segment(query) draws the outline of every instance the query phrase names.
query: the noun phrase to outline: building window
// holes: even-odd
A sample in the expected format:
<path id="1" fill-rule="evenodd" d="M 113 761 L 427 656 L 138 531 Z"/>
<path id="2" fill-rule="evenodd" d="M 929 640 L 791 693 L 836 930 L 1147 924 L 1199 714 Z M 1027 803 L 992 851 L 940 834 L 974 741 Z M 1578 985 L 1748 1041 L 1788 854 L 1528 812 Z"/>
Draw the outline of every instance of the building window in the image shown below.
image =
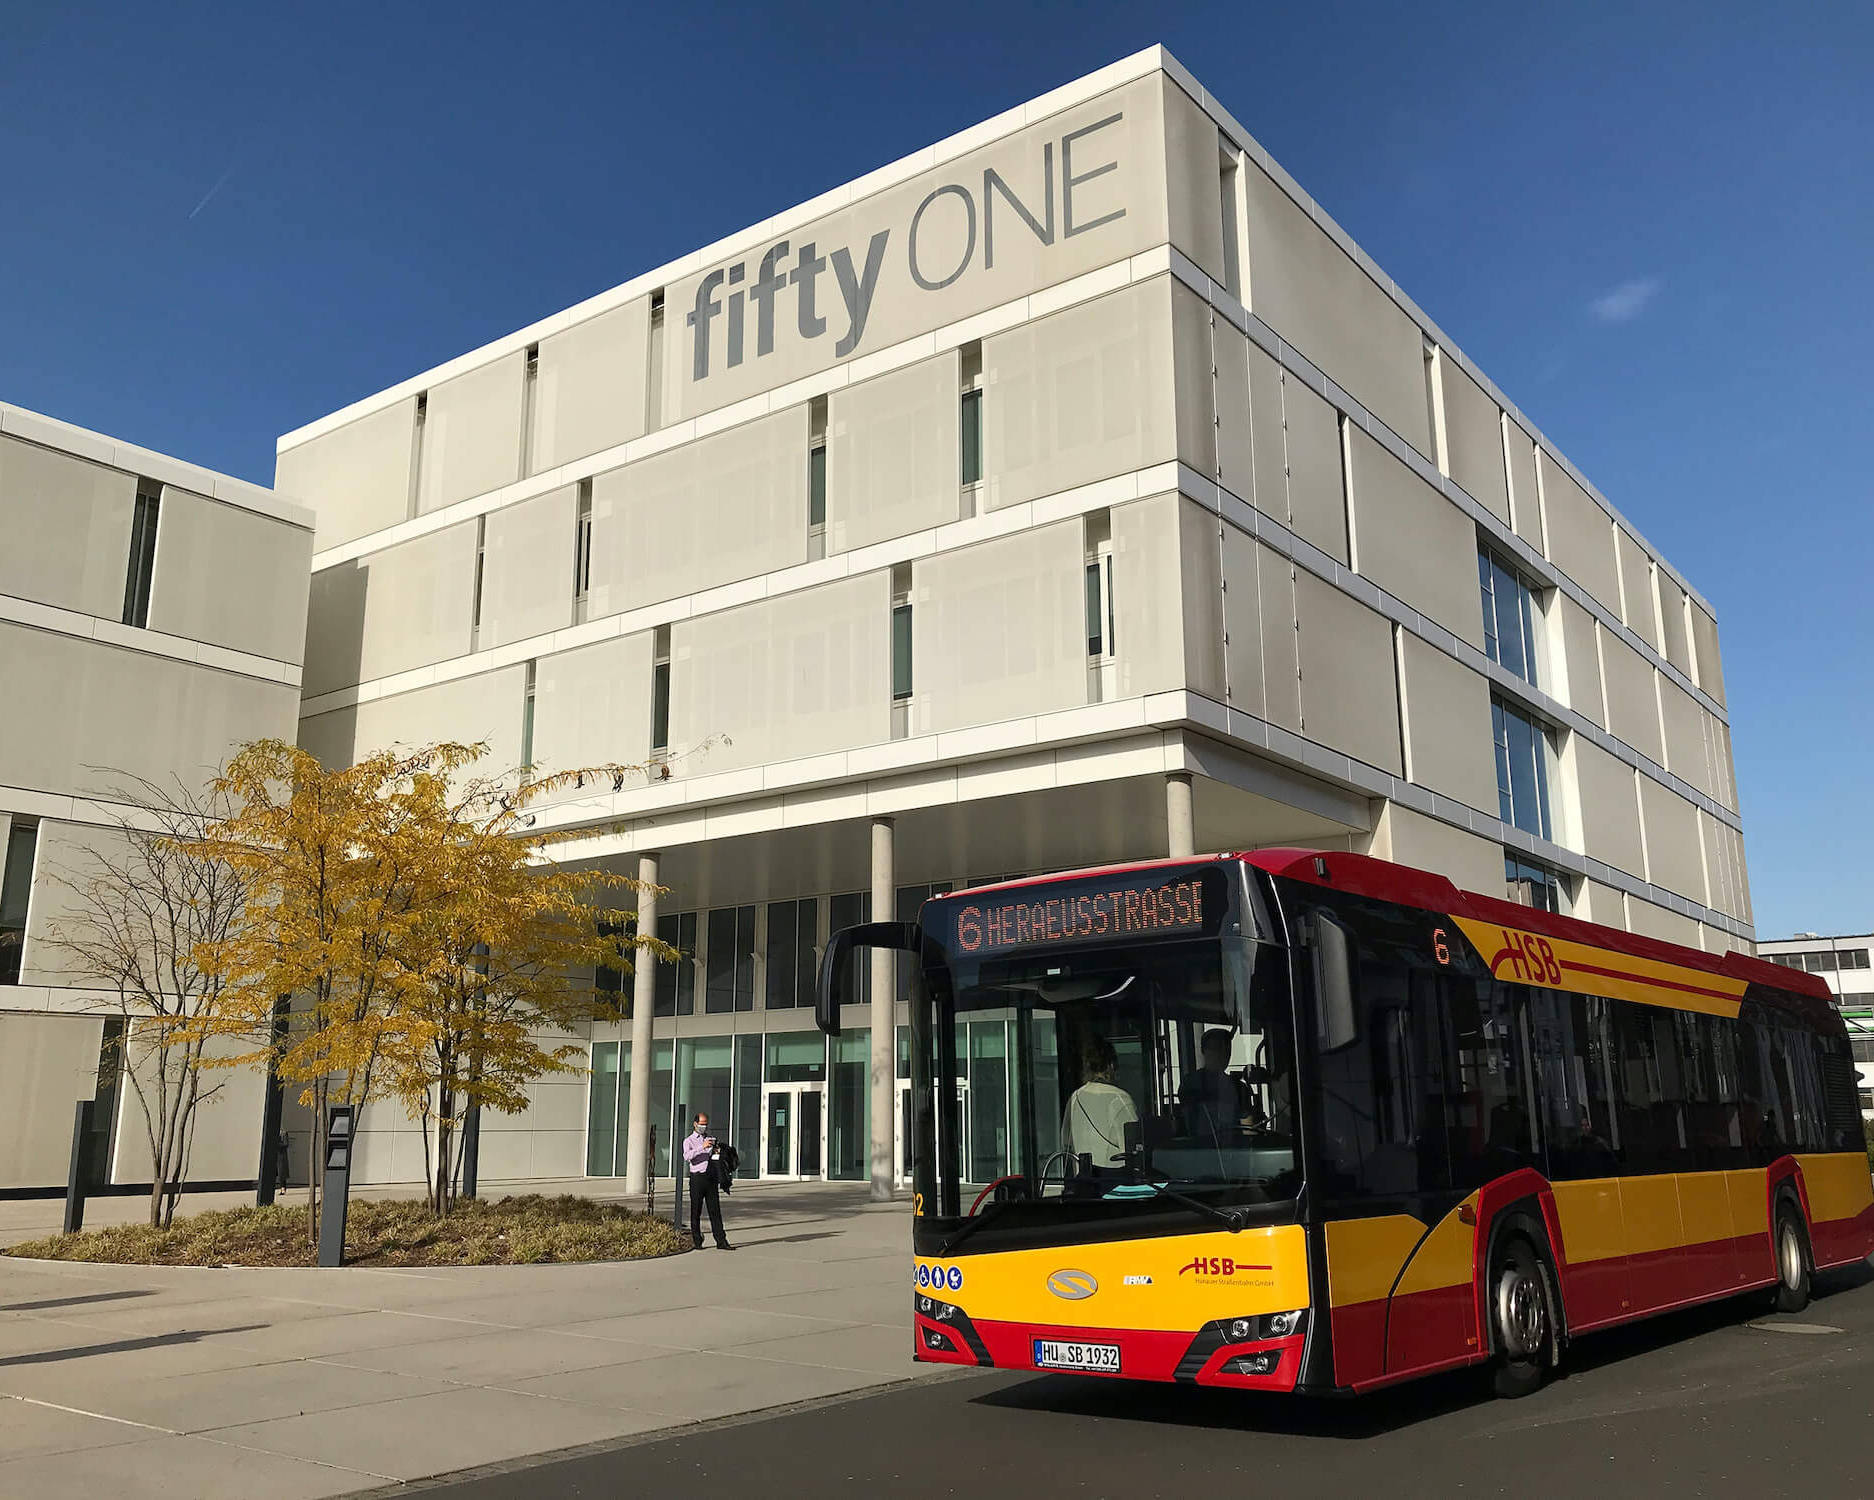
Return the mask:
<path id="1" fill-rule="evenodd" d="M 982 390 L 978 388 L 962 392 L 960 409 L 961 443 L 961 481 L 965 486 L 979 484 L 982 479 Z"/>
<path id="2" fill-rule="evenodd" d="M 663 1017 L 694 1014 L 695 1004 L 695 964 L 697 912 L 683 912 L 658 916 L 657 938 L 679 951 L 680 956 L 675 962 L 659 962 L 655 969 L 654 1016 Z"/>
<path id="3" fill-rule="evenodd" d="M 631 1016 L 631 997 L 624 985 L 625 976 L 623 971 L 602 964 L 595 967 L 594 988 L 602 1004 L 619 1010 L 627 1020 Z M 597 927 L 601 937 L 612 938 L 630 932 L 633 924 L 625 919 L 602 919 Z"/>
<path id="4" fill-rule="evenodd" d="M 34 868 L 38 828 L 35 822 L 15 820 L 11 825 L 0 870 L 0 984 L 17 984 L 20 976 L 23 947 Z"/>
<path id="5" fill-rule="evenodd" d="M 894 702 L 909 700 L 913 691 L 912 624 L 912 606 L 906 603 L 893 606 L 892 614 L 892 691 Z"/>
<path id="6" fill-rule="evenodd" d="M 707 960 L 705 970 L 705 1013 L 727 1013 L 752 1010 L 754 1006 L 754 905 L 710 910 L 708 914 L 707 941 Z"/>
<path id="7" fill-rule="evenodd" d="M 1870 967 L 1869 949 L 1863 948 L 1858 949 L 1838 950 L 1839 969 L 1846 970 L 1854 969 L 1865 970 Z"/>
<path id="8" fill-rule="evenodd" d="M 780 1009 L 813 1005 L 817 978 L 817 900 L 810 897 L 795 901 L 775 902 L 768 904 L 765 988 L 765 1008 Z"/>
<path id="9" fill-rule="evenodd" d="M 1111 544 L 1101 546 L 1096 556 L 1085 564 L 1086 625 L 1089 657 L 1101 660 L 1112 660 L 1116 653 Z"/>
<path id="10" fill-rule="evenodd" d="M 521 734 L 521 761 L 523 770 L 531 771 L 534 764 L 534 736 L 536 696 L 537 662 L 529 661 L 526 667 Z"/>
<path id="11" fill-rule="evenodd" d="M 1519 904 L 1559 914 L 1562 908 L 1560 879 L 1556 873 L 1541 865 L 1505 852 L 1505 877 L 1508 899 Z"/>
<path id="12" fill-rule="evenodd" d="M 147 628 L 160 507 L 160 487 L 149 481 L 139 481 L 135 503 L 122 618 L 122 623 L 138 628 Z"/>
<path id="13" fill-rule="evenodd" d="M 481 629 L 485 570 L 486 536 L 487 519 L 485 514 L 476 518 L 477 540 L 471 614 L 471 653 L 479 649 L 479 633 Z"/>
<path id="14" fill-rule="evenodd" d="M 845 928 L 870 921 L 870 892 L 856 892 L 835 895 L 830 899 L 829 934 Z M 858 949 L 852 952 L 844 992 L 847 1004 L 867 1004 L 870 999 L 870 950 Z"/>
<path id="15" fill-rule="evenodd" d="M 671 628 L 667 625 L 656 628 L 653 638 L 653 667 L 651 725 L 651 750 L 653 760 L 662 760 L 668 751 L 671 684 Z"/>
<path id="16" fill-rule="evenodd" d="M 1535 620 L 1537 616 L 1533 591 L 1524 579 L 1488 549 L 1479 548 L 1478 563 L 1486 655 L 1533 686 L 1537 683 Z"/>
<path id="17" fill-rule="evenodd" d="M 593 516 L 592 480 L 587 479 L 580 482 L 578 492 L 574 569 L 574 623 L 583 623 L 587 620 L 592 556 Z"/>
<path id="18" fill-rule="evenodd" d="M 827 450 L 823 442 L 810 450 L 810 528 L 823 531 L 826 521 Z"/>
<path id="19" fill-rule="evenodd" d="M 1492 715 L 1501 820 L 1545 840 L 1553 837 L 1548 786 L 1548 760 L 1551 752 L 1546 730 L 1528 715 L 1493 697 Z"/>

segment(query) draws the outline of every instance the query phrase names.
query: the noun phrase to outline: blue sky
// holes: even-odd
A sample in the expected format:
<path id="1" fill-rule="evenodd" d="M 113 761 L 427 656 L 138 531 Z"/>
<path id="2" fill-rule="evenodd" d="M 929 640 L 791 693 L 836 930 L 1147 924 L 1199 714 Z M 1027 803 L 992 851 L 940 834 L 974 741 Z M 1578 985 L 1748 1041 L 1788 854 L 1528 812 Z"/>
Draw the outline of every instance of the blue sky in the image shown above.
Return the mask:
<path id="1" fill-rule="evenodd" d="M 277 434 L 1154 41 L 1166 43 L 1718 607 L 1760 935 L 1874 927 L 1865 839 L 1874 609 L 1868 595 L 1870 393 L 1874 393 L 1874 8 L 1859 4 L 1137 6 L 875 5 L 629 7 L 610 4 L 82 6 L 13 0 L 0 9 L 0 396 L 265 483 Z"/>

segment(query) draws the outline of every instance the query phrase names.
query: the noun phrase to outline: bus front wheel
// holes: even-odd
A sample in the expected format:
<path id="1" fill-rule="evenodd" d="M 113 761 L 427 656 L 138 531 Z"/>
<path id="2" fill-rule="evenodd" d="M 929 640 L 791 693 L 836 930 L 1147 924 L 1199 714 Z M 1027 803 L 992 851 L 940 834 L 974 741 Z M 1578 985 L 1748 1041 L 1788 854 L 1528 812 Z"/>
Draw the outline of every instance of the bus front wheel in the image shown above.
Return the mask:
<path id="1" fill-rule="evenodd" d="M 1529 1395 L 1541 1386 L 1553 1361 L 1558 1342 L 1554 1279 L 1542 1255 L 1521 1235 L 1509 1235 L 1502 1241 L 1493 1259 L 1489 1301 L 1498 1353 L 1492 1383 L 1497 1396 L 1513 1398 Z"/>
<path id="2" fill-rule="evenodd" d="M 1811 1278 L 1806 1240 L 1799 1212 L 1787 1197 L 1779 1201 L 1774 1240 L 1777 1280 L 1772 1296 L 1772 1306 L 1777 1313 L 1794 1313 L 1802 1311 L 1810 1300 Z"/>

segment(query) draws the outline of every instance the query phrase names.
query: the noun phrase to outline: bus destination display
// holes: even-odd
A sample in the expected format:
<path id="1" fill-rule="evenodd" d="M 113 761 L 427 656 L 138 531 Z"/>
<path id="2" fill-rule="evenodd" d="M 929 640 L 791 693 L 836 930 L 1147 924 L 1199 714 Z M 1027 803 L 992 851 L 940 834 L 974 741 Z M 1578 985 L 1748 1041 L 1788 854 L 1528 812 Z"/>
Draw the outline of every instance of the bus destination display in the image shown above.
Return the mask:
<path id="1" fill-rule="evenodd" d="M 1012 891 L 1007 899 L 961 905 L 954 916 L 954 951 L 984 955 L 1094 941 L 1200 933 L 1205 930 L 1208 896 L 1214 921 L 1219 894 L 1199 872 L 1167 879 L 1113 882 L 1094 887 L 1076 882 L 1068 891 L 1038 885 L 1029 900 Z"/>

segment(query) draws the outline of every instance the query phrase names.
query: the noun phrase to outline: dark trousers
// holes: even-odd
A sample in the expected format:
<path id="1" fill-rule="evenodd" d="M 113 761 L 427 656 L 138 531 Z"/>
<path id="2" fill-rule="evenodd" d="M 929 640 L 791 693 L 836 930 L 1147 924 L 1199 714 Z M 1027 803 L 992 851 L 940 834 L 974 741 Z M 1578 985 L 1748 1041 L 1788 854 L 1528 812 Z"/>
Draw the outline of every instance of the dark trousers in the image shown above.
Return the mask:
<path id="1" fill-rule="evenodd" d="M 690 1174 L 690 1220 L 693 1243 L 701 1246 L 701 1215 L 706 1205 L 715 1243 L 719 1246 L 727 1243 L 721 1215 L 719 1190 L 716 1178 L 716 1169 L 713 1164 L 703 1172 Z"/>

